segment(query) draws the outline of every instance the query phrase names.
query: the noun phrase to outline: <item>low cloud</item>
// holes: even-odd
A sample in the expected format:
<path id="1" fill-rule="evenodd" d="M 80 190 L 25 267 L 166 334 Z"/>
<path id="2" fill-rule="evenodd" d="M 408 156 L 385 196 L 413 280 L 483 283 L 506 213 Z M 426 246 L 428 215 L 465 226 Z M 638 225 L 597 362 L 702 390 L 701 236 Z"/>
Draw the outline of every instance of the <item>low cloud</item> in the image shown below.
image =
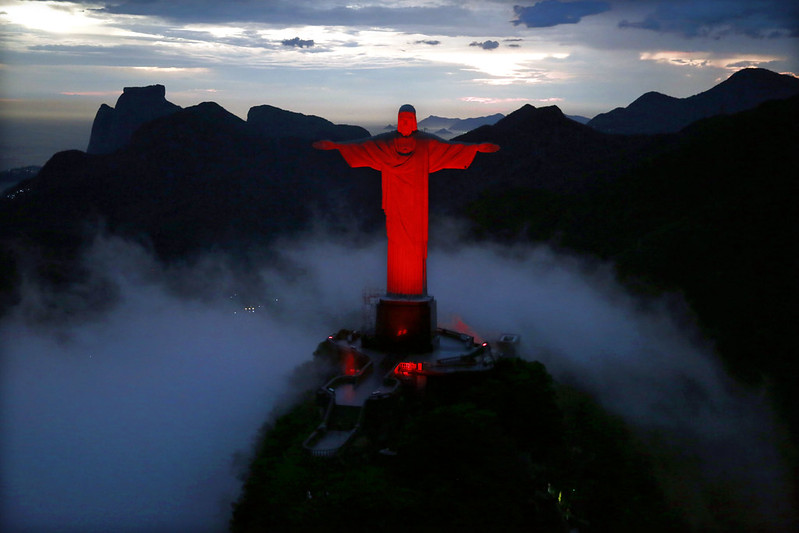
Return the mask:
<path id="1" fill-rule="evenodd" d="M 491 40 L 480 42 L 475 41 L 469 44 L 470 47 L 479 47 L 485 50 L 491 50 L 495 49 L 499 47 L 499 42 Z"/>
<path id="2" fill-rule="evenodd" d="M 94 281 L 67 294 L 54 295 L 37 287 L 27 286 L 23 302 L 0 326 L 2 365 L 0 372 L 1 483 L 0 526 L 1 530 L 162 531 L 223 531 L 229 517 L 230 505 L 240 490 L 234 455 L 246 456 L 257 431 L 273 409 L 290 398 L 289 381 L 294 367 L 310 359 L 318 338 L 331 328 L 323 322 L 282 322 L 276 295 L 269 310 L 259 307 L 257 314 L 243 311 L 253 296 L 237 289 L 228 268 L 212 259 L 190 271 L 167 272 L 139 248 L 114 240 L 98 242 L 87 259 Z"/>
<path id="3" fill-rule="evenodd" d="M 436 40 L 419 40 L 415 41 L 415 44 L 425 44 L 433 46 L 440 45 L 442 41 Z"/>
<path id="4" fill-rule="evenodd" d="M 98 239 L 84 259 L 90 274 L 86 282 L 58 295 L 30 283 L 23 288 L 23 300 L 0 324 L 0 424 L 3 446 L 0 450 L 0 530 L 80 529 L 84 531 L 118 530 L 121 523 L 132 531 L 204 531 L 224 529 L 240 485 L 237 472 L 260 427 L 274 409 L 292 400 L 298 378 L 305 376 L 304 387 L 317 386 L 317 376 L 306 366 L 318 342 L 341 327 L 359 329 L 363 321 L 362 294 L 384 286 L 385 241 L 323 237 L 286 242 L 264 255 L 268 262 L 241 270 L 231 259 L 211 255 L 191 266 L 165 268 L 138 246 L 115 239 Z M 506 331 L 521 334 L 523 356 L 544 362 L 557 379 L 589 391 L 610 410 L 621 415 L 653 440 L 679 468 L 665 480 L 693 490 L 669 493 L 676 507 L 703 518 L 702 526 L 714 525 L 716 509 L 726 508 L 755 519 L 780 521 L 789 513 L 769 411 L 763 398 L 742 391 L 726 378 L 709 345 L 697 334 L 678 297 L 643 301 L 629 295 L 615 283 L 611 267 L 557 254 L 547 248 L 456 245 L 457 239 L 438 239 L 430 245 L 429 286 L 437 301 L 440 325 L 462 320 L 490 342 Z M 723 485 L 723 493 L 705 491 Z"/>
<path id="5" fill-rule="evenodd" d="M 514 6 L 514 13 L 516 18 L 512 21 L 514 25 L 523 24 L 530 28 L 536 28 L 551 27 L 564 24 L 575 24 L 580 22 L 584 17 L 602 13 L 610 10 L 611 6 L 608 2 L 598 1 L 585 1 L 563 2 L 556 0 L 545 0 L 528 7 L 522 6 Z"/>

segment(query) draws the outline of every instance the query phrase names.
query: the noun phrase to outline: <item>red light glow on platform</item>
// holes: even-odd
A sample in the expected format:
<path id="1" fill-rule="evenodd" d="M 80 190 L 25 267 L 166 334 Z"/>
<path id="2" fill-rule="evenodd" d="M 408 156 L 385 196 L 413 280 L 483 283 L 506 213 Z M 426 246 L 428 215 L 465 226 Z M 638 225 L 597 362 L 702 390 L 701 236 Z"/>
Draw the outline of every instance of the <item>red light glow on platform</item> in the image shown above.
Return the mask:
<path id="1" fill-rule="evenodd" d="M 394 372 L 396 375 L 409 376 L 415 372 L 421 372 L 423 367 L 423 363 L 419 362 L 399 362 L 395 368 Z"/>
<path id="2" fill-rule="evenodd" d="M 357 361 L 355 357 L 352 353 L 348 352 L 344 357 L 343 363 L 345 375 L 354 375 L 358 373 L 360 369 Z"/>
<path id="3" fill-rule="evenodd" d="M 486 344 L 480 336 L 467 324 L 462 320 L 460 316 L 454 315 L 452 319 L 452 324 L 449 329 L 468 335 L 473 337 L 475 343 L 485 345 Z"/>

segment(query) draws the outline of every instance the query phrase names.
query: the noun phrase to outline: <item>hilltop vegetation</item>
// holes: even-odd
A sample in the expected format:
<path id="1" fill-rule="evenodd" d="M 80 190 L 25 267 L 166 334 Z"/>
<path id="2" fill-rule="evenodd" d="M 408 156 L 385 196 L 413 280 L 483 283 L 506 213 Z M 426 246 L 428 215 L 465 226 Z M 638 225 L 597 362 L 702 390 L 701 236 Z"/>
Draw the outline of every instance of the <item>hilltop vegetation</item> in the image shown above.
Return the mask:
<path id="1" fill-rule="evenodd" d="M 312 458 L 300 445 L 317 423 L 319 415 L 310 397 L 265 428 L 239 500 L 235 505 L 231 526 L 233 532 L 346 530 L 350 531 L 481 530 L 565 532 L 576 526 L 582 531 L 677 531 L 683 525 L 669 507 L 658 486 L 655 470 L 641 443 L 619 418 L 608 414 L 586 395 L 554 382 L 542 364 L 504 358 L 486 380 L 468 386 L 444 379 L 430 384 L 424 396 L 405 395 L 394 416 L 395 426 L 388 435 L 364 433 L 343 455 L 334 459 Z M 378 453 L 385 446 L 397 455 Z"/>

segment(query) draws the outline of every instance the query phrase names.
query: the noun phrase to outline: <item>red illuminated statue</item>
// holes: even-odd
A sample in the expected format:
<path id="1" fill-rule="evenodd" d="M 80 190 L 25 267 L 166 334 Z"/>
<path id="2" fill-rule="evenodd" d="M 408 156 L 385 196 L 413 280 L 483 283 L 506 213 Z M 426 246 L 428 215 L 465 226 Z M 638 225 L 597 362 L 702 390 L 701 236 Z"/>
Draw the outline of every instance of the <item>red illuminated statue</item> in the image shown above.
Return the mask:
<path id="1" fill-rule="evenodd" d="M 346 142 L 318 141 L 313 144 L 314 148 L 325 150 L 338 149 L 350 167 L 370 167 L 382 172 L 382 207 L 385 212 L 388 246 L 387 293 L 396 295 L 411 296 L 426 295 L 426 265 L 428 234 L 428 177 L 430 173 L 445 169 L 465 169 L 471 164 L 477 152 L 496 152 L 500 147 L 490 143 L 473 144 L 446 141 L 438 137 L 418 131 L 415 108 L 406 104 L 399 109 L 397 131 L 359 140 Z"/>

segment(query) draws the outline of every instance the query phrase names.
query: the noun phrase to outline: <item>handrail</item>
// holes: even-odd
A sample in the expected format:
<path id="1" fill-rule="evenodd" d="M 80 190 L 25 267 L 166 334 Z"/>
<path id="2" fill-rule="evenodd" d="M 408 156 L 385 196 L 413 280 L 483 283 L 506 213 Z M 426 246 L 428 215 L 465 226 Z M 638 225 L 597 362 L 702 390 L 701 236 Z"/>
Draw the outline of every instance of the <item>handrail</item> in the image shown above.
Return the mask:
<path id="1" fill-rule="evenodd" d="M 360 428 L 359 423 L 349 433 L 344 441 L 339 445 L 333 448 L 317 449 L 311 443 L 311 441 L 320 439 L 328 430 L 324 425 L 321 425 L 314 430 L 308 438 L 303 441 L 303 448 L 316 457 L 332 457 L 341 449 L 349 443 Z"/>
<path id="2" fill-rule="evenodd" d="M 328 381 L 323 387 L 326 389 L 334 389 L 339 382 L 348 383 L 356 387 L 373 371 L 373 362 L 371 359 L 355 373 L 350 375 L 342 374 L 335 376 Z"/>

